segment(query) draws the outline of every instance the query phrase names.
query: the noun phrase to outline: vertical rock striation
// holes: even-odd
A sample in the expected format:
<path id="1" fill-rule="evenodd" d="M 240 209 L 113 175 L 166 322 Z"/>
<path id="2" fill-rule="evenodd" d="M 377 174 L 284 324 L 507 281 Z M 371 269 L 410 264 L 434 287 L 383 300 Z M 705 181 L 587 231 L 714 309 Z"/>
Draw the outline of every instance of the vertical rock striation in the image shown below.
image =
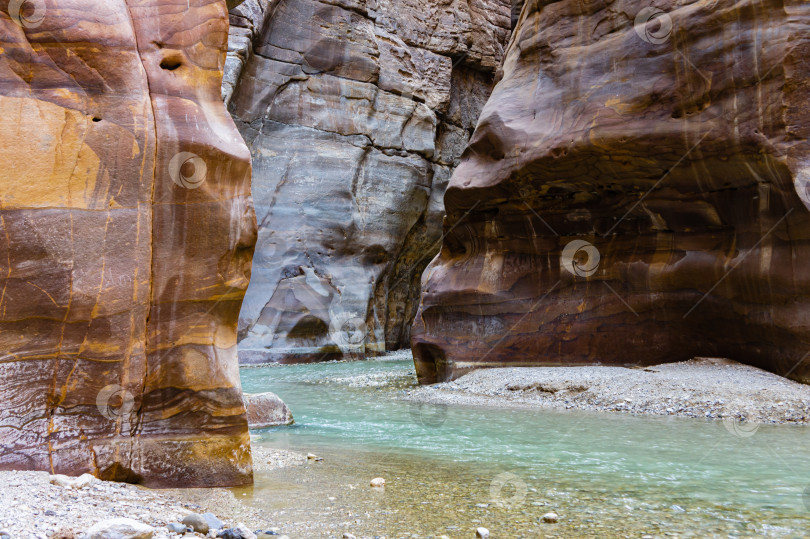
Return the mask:
<path id="1" fill-rule="evenodd" d="M 238 485 L 252 482 L 252 465 L 236 355 L 236 321 L 249 276 L 256 229 L 250 194 L 250 155 L 221 102 L 220 89 L 228 29 L 226 3 L 220 0 L 0 0 L 0 393 L 0 469 L 40 469 L 69 474 L 92 473 L 104 479 L 132 481 L 152 486 Z"/>
<path id="2" fill-rule="evenodd" d="M 654 2 L 650 8 L 625 0 L 608 3 L 565 1 L 528 3 L 523 10 L 506 56 L 502 74 L 445 197 L 447 216 L 442 250 L 425 273 L 422 304 L 412 332 L 417 370 L 423 384 L 451 378 L 470 368 L 481 366 L 583 364 L 639 365 L 684 360 L 696 356 L 727 357 L 810 383 L 810 239 L 810 114 L 806 111 L 810 98 L 810 4 L 796 0 Z"/>
<path id="3" fill-rule="evenodd" d="M 443 215 L 441 200 L 451 172 L 465 146 L 487 96 L 509 32 L 509 3 L 502 0 L 453 1 L 439 4 L 414 0 L 275 0 L 270 3 L 250 0 L 231 12 L 232 44 L 223 91 L 237 124 L 252 150 L 254 169 L 253 189 L 259 226 L 254 274 L 239 321 L 241 362 L 296 362 L 365 355 L 408 344 L 410 323 L 417 309 L 420 273 L 437 250 Z"/>

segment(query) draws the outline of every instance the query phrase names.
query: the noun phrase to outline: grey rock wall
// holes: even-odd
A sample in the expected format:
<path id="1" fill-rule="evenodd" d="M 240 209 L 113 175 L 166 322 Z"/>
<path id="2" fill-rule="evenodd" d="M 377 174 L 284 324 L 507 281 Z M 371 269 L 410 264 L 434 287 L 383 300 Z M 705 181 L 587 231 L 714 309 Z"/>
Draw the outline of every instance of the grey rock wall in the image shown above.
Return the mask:
<path id="1" fill-rule="evenodd" d="M 259 229 L 252 279 L 239 320 L 240 360 L 247 363 L 315 361 L 345 357 L 361 357 L 408 345 L 410 325 L 417 308 L 422 270 L 438 251 L 444 214 L 442 198 L 453 168 L 463 151 L 489 93 L 509 35 L 511 3 L 504 0 L 429 2 L 422 0 L 248 0 L 231 11 L 231 37 L 222 94 L 253 154 L 253 193 Z"/>

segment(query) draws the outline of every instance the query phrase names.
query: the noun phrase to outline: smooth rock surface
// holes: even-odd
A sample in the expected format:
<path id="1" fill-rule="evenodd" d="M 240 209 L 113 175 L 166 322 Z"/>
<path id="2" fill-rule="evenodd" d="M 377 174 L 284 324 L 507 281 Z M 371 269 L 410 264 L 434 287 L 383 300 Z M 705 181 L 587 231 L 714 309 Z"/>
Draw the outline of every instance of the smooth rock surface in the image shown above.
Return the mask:
<path id="1" fill-rule="evenodd" d="M 201 515 L 206 522 L 210 530 L 219 530 L 225 527 L 225 523 L 214 514 L 210 512 L 206 512 Z"/>
<path id="2" fill-rule="evenodd" d="M 153 527 L 129 518 L 116 518 L 97 523 L 86 531 L 87 539 L 149 539 L 154 535 L 155 531 Z"/>
<path id="3" fill-rule="evenodd" d="M 483 111 L 471 143 L 447 190 L 445 232 L 441 253 L 425 272 L 421 309 L 414 323 L 413 342 L 418 378 L 424 384 L 451 379 L 475 367 L 562 365 L 644 365 L 702 357 L 728 358 L 810 383 L 810 272 L 810 196 L 809 100 L 810 4 L 796 0 L 777 1 L 657 2 L 654 9 L 626 0 L 606 4 L 565 1 L 526 3 L 507 53 L 501 78 Z"/>
<path id="4" fill-rule="evenodd" d="M 231 12 L 231 42 L 223 91 L 239 128 L 251 148 L 254 165 L 253 188 L 259 223 L 259 239 L 252 280 L 239 321 L 240 362 L 246 363 L 319 361 L 340 358 L 358 358 L 406 345 L 409 339 L 410 322 L 416 312 L 421 271 L 438 250 L 443 214 L 441 200 L 452 170 L 465 146 L 487 96 L 509 32 L 509 3 L 502 0 L 436 3 L 419 0 L 274 0 L 266 3 L 249 0 Z"/>
<path id="5" fill-rule="evenodd" d="M 98 480 L 91 474 L 83 474 L 78 477 L 71 477 L 59 474 L 50 475 L 50 483 L 65 488 L 80 489 L 91 485 Z"/>
<path id="6" fill-rule="evenodd" d="M 236 322 L 249 275 L 256 230 L 250 195 L 250 155 L 220 99 L 228 26 L 225 1 L 201 0 L 190 3 L 165 0 L 50 0 L 31 12 L 31 3 L 7 2 L 0 6 L 0 334 L 0 469 L 32 469 L 72 475 L 91 473 L 103 478 L 161 486 L 241 485 L 252 482 L 249 436 L 237 369 Z"/>
<path id="7" fill-rule="evenodd" d="M 239 523 L 236 527 L 224 529 L 217 534 L 217 537 L 224 539 L 257 539 L 257 535 L 250 530 L 243 524 Z"/>
<path id="8" fill-rule="evenodd" d="M 188 515 L 183 518 L 182 523 L 190 528 L 195 532 L 203 534 L 207 534 L 209 530 L 209 525 L 207 520 L 204 516 L 200 514 L 193 513 Z"/>
<path id="9" fill-rule="evenodd" d="M 189 529 L 189 527 L 185 525 L 178 522 L 172 522 L 167 524 L 167 528 L 169 532 L 182 535 L 186 533 Z"/>
<path id="10" fill-rule="evenodd" d="M 258 394 L 244 394 L 244 398 L 247 414 L 249 428 L 254 429 L 261 429 L 276 426 L 289 425 L 294 422 L 293 416 L 290 410 L 284 402 L 275 394 L 271 392 L 265 392 Z"/>

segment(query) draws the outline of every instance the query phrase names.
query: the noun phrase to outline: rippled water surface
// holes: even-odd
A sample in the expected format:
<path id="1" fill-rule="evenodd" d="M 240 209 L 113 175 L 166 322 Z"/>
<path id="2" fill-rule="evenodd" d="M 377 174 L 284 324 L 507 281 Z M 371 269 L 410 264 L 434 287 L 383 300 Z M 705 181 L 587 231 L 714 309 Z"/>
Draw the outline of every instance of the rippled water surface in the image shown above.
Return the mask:
<path id="1" fill-rule="evenodd" d="M 723 422 L 596 413 L 414 405 L 401 398 L 415 383 L 412 361 L 402 354 L 391 359 L 242 369 L 242 381 L 245 392 L 273 391 L 282 397 L 294 412 L 295 426 L 260 431 L 259 444 L 325 455 L 325 462 L 277 472 L 271 477 L 259 476 L 251 495 L 254 504 L 288 505 L 290 515 L 298 511 L 341 524 L 348 532 L 391 537 L 473 537 L 476 526 L 486 526 L 495 537 L 580 536 L 663 536 L 802 537 L 810 533 L 810 431 L 806 427 L 765 425 L 737 430 Z M 368 488 L 368 479 L 381 474 L 389 482 L 384 492 Z M 541 516 L 552 510 L 560 515 L 558 524 L 543 524 Z M 353 510 L 372 522 L 353 524 Z M 312 536 L 328 536 L 335 531 L 313 531 Z"/>

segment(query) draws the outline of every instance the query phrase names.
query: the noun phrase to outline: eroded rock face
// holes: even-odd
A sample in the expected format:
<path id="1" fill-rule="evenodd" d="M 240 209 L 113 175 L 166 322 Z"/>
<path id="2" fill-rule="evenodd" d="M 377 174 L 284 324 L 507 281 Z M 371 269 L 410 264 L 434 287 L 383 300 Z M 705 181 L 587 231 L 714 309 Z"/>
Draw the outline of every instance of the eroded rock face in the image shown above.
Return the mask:
<path id="1" fill-rule="evenodd" d="M 249 439 L 236 358 L 236 321 L 250 272 L 255 223 L 250 196 L 250 155 L 222 104 L 220 90 L 228 27 L 225 1 L 113 0 L 0 1 L 0 295 L 0 469 L 41 469 L 73 475 L 89 472 L 105 479 L 133 481 L 152 486 L 238 485 L 253 481 Z"/>
<path id="2" fill-rule="evenodd" d="M 468 151 L 454 174 L 445 199 L 448 215 L 441 253 L 426 270 L 421 310 L 415 321 L 413 342 L 419 379 L 424 383 L 451 378 L 476 366 L 583 364 L 642 365 L 702 356 L 730 358 L 810 383 L 810 271 L 809 154 L 810 104 L 810 4 L 798 1 L 657 2 L 644 10 L 630 0 L 607 4 L 566 1 L 527 4 L 505 59 L 503 74 L 483 112 Z"/>
<path id="3" fill-rule="evenodd" d="M 268 3 L 249 0 L 232 12 L 232 44 L 223 92 L 240 129 L 252 150 L 254 168 L 253 189 L 260 228 L 253 277 L 240 318 L 240 360 L 247 362 L 297 362 L 361 356 L 408 345 L 410 323 L 418 305 L 419 279 L 423 268 L 438 249 L 443 215 L 441 201 L 451 170 L 463 150 L 487 96 L 509 32 L 510 3 L 500 0 L 454 1 L 443 4 L 414 0 L 355 1 L 279 0 Z"/>

